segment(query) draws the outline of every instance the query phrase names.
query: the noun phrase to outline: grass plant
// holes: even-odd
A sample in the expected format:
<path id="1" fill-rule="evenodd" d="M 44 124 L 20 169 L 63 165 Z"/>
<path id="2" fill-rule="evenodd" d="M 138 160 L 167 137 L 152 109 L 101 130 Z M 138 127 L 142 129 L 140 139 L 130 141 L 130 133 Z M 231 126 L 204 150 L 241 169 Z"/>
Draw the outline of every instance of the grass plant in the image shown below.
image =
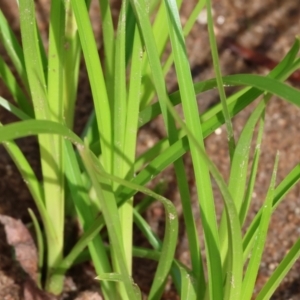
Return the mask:
<path id="1" fill-rule="evenodd" d="M 161 299 L 169 274 L 181 299 L 239 300 L 252 298 L 271 215 L 286 194 L 300 179 L 299 164 L 276 186 L 277 155 L 265 202 L 243 235 L 242 229 L 248 214 L 257 173 L 263 132 L 265 107 L 274 94 L 300 108 L 300 91 L 283 82 L 300 66 L 300 59 L 296 57 L 300 46 L 298 38 L 284 59 L 266 76 L 243 74 L 225 76 L 221 75 L 212 17 L 210 0 L 200 0 L 195 6 L 183 28 L 180 21 L 181 0 L 122 1 L 117 24 L 114 28 L 109 0 L 99 0 L 104 58 L 99 55 L 88 12 L 90 0 L 52 0 L 49 20 L 48 49 L 42 44 L 36 19 L 34 0 L 19 0 L 21 44 L 11 29 L 4 15 L 0 10 L 0 40 L 11 62 L 12 68 L 0 56 L 0 78 L 10 91 L 12 102 L 0 96 L 0 105 L 20 120 L 0 127 L 0 140 L 14 161 L 30 191 L 39 213 L 39 218 L 30 210 L 38 242 L 40 270 L 46 270 L 44 276 L 39 276 L 38 286 L 56 295 L 62 292 L 64 275 L 73 264 L 83 259 L 85 254 L 92 259 L 105 299 L 141 299 L 141 292 L 132 279 L 132 256 L 144 257 L 158 261 L 157 269 L 148 295 L 148 299 Z M 209 37 L 216 78 L 194 83 L 187 55 L 185 40 L 203 7 L 207 9 Z M 188 239 L 191 265 L 187 266 L 175 259 L 178 231 L 178 217 L 173 202 L 145 186 L 170 165 L 174 167 Z M 81 56 L 85 64 L 93 98 L 94 108 L 80 138 L 73 131 L 74 116 Z M 204 139 L 225 123 L 230 154 L 230 177 L 227 183 L 206 154 Z M 166 136 L 138 157 L 136 155 L 138 129 L 162 114 Z M 256 299 L 269 299 L 300 254 L 299 239 L 279 265 L 258 295 Z M 182 156 L 191 153 L 205 244 L 200 246 L 200 238 L 193 215 L 190 191 Z M 41 182 L 14 140 L 32 135 L 38 137 L 42 174 Z M 70 252 L 64 255 L 64 230 L 66 207 L 72 207 L 84 232 Z M 158 238 L 141 214 L 154 200 L 164 205 L 166 225 L 163 241 Z M 263 94 L 263 96 L 247 121 L 238 139 L 234 139 L 232 118 Z M 196 96 L 214 88 L 218 89 L 222 101 L 200 115 Z M 224 211 L 218 224 L 213 194 L 211 176 L 219 186 L 224 202 Z M 133 243 L 133 223 L 136 223 L 153 248 L 138 248 Z M 165 75 L 174 64 L 179 89 L 171 94 L 167 91 Z M 251 144 L 257 125 L 258 131 L 253 162 L 249 160 Z M 242 88 L 230 97 L 226 97 L 225 86 L 236 86 Z M 138 191 L 146 194 L 144 202 L 136 205 L 133 198 Z M 163 65 L 162 58 L 169 41 L 172 49 Z M 174 107 L 181 104 L 184 117 L 180 119 Z M 105 241 L 104 227 L 108 235 L 108 245 Z M 205 249 L 206 259 L 201 254 L 201 248 Z"/>

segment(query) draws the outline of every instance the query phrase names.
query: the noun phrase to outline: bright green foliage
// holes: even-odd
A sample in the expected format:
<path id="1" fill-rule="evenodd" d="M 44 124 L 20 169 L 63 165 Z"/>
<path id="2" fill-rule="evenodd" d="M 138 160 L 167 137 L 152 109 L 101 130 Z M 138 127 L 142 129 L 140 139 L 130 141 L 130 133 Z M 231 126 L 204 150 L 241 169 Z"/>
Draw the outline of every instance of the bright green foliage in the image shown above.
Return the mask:
<path id="1" fill-rule="evenodd" d="M 276 95 L 300 108 L 300 91 L 282 82 L 300 66 L 300 59 L 296 57 L 300 46 L 298 39 L 285 58 L 265 77 L 245 74 L 222 77 L 213 27 L 210 1 L 199 0 L 183 29 L 180 22 L 179 7 L 184 4 L 181 0 L 147 1 L 123 0 L 116 27 L 114 27 L 109 0 L 99 0 L 103 38 L 104 58 L 100 58 L 88 13 L 89 1 L 80 0 L 60 1 L 52 0 L 49 21 L 49 46 L 46 52 L 36 24 L 34 0 L 19 0 L 22 46 L 21 47 L 4 16 L 0 11 L 0 39 L 18 75 L 18 81 L 4 60 L 0 56 L 0 77 L 11 93 L 12 102 L 0 97 L 0 105 L 18 118 L 19 122 L 0 127 L 0 141 L 7 150 L 25 180 L 38 209 L 42 222 L 42 227 L 33 211 L 29 211 L 36 233 L 39 253 L 38 268 L 46 271 L 45 277 L 38 273 L 38 286 L 56 294 L 61 294 L 64 274 L 73 264 L 90 257 L 93 261 L 105 299 L 141 299 L 141 292 L 131 277 L 133 256 L 144 257 L 158 261 L 157 269 L 148 295 L 149 299 L 161 299 L 169 274 L 181 299 L 239 300 L 251 299 L 272 213 L 287 193 L 300 180 L 300 165 L 296 166 L 276 188 L 277 157 L 265 202 L 243 236 L 241 229 L 248 213 L 257 173 L 263 133 L 265 108 L 272 95 Z M 198 15 L 206 4 L 208 15 L 208 29 L 216 79 L 193 83 L 184 39 L 189 33 Z M 170 165 L 174 166 L 190 251 L 191 268 L 175 259 L 178 233 L 178 219 L 176 210 L 172 202 L 161 195 L 163 188 L 158 185 L 154 193 L 145 186 Z M 94 108 L 80 138 L 72 131 L 81 54 L 85 63 L 94 103 Z M 204 139 L 224 124 L 226 125 L 230 155 L 230 178 L 227 184 L 205 152 Z M 137 158 L 136 154 L 138 129 L 162 114 L 167 135 Z M 291 249 L 259 294 L 257 299 L 269 299 L 299 255 L 299 240 Z M 193 214 L 190 192 L 182 156 L 191 152 L 205 245 L 201 245 Z M 43 179 L 39 181 L 30 165 L 14 140 L 31 135 L 38 135 Z M 83 234 L 69 253 L 63 256 L 63 238 L 66 207 L 73 211 L 83 230 Z M 166 222 L 164 238 L 160 240 L 141 214 L 154 201 L 161 202 L 165 210 Z M 245 125 L 240 137 L 234 141 L 231 119 L 260 96 L 264 95 Z M 222 101 L 199 116 L 196 95 L 217 87 Z M 224 200 L 224 211 L 218 225 L 212 190 L 211 175 L 218 185 Z M 136 248 L 132 241 L 133 221 L 145 236 L 152 248 Z M 174 62 L 179 90 L 172 94 L 167 92 L 165 76 Z M 252 167 L 249 161 L 249 156 L 254 130 L 259 122 L 259 129 Z M 245 87 L 226 99 L 225 86 Z M 135 206 L 133 198 L 137 191 L 146 194 L 144 201 Z M 169 41 L 172 49 L 164 65 L 160 62 Z M 174 108 L 178 104 L 182 105 L 185 122 L 179 117 Z M 105 235 L 100 231 L 105 227 L 109 242 L 108 247 L 104 242 Z M 201 256 L 201 249 L 205 249 L 206 261 Z M 153 103 L 155 95 L 159 100 Z"/>

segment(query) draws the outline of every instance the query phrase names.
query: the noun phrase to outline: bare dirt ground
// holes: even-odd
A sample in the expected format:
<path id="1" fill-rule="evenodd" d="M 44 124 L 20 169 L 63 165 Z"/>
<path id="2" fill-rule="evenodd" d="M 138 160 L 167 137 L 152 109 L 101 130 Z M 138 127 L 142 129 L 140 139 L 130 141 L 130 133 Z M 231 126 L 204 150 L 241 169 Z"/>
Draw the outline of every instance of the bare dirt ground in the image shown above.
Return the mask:
<path id="1" fill-rule="evenodd" d="M 269 70 L 262 64 L 252 64 L 244 60 L 243 53 L 233 53 L 226 41 L 230 38 L 243 47 L 254 50 L 278 62 L 291 46 L 300 28 L 300 8 L 298 0 L 267 0 L 263 1 L 213 0 L 215 25 L 223 74 L 248 73 L 259 73 L 264 74 Z M 249 220 L 255 215 L 264 199 L 272 171 L 276 150 L 280 151 L 278 182 L 300 161 L 300 109 L 274 97 L 268 105 L 266 116 L 266 122 L 259 173 Z M 277 265 L 300 235 L 300 185 L 298 184 L 286 197 L 285 201 L 280 205 L 273 215 L 257 283 L 257 290 L 259 290 Z M 0 151 L 0 214 L 7 215 L 22 220 L 25 224 L 31 221 L 27 212 L 28 207 L 35 208 L 23 181 L 5 150 L 1 146 Z M 13 300 L 24 299 L 24 287 L 27 277 L 13 257 L 13 251 L 7 243 L 3 227 L 0 225 L 0 299 Z M 202 13 L 187 40 L 188 51 L 194 80 L 198 81 L 213 77 L 205 18 Z M 93 280 L 95 274 L 89 263 L 71 269 L 67 277 L 64 292 L 60 299 L 100 299 L 98 283 Z M 229 164 L 225 129 L 221 130 L 206 139 L 207 152 L 227 179 Z M 300 265 L 297 261 L 292 269 L 272 298 L 280 300 L 291 299 L 300 299 Z M 91 96 L 85 72 L 81 72 L 76 120 L 76 131 L 78 132 L 84 123 L 91 108 Z M 147 293 L 155 266 L 143 260 L 134 260 L 134 273 L 135 279 L 145 293 Z M 142 129 L 139 134 L 140 147 L 139 152 L 156 140 L 163 133 L 161 120 L 157 120 L 154 124 Z M 35 169 L 39 169 L 37 146 L 34 138 L 19 141 L 20 145 Z M 0 6 L 15 31 L 19 35 L 17 7 L 9 0 L 1 0 Z M 163 210 L 157 205 L 153 205 L 146 214 L 151 225 L 159 232 L 163 229 Z M 173 199 L 180 213 L 179 201 L 171 169 L 162 175 L 169 184 L 166 192 L 169 198 Z M 252 105 L 233 118 L 236 138 L 241 131 L 254 106 Z M 189 156 L 186 156 L 186 168 L 190 178 L 190 185 L 195 205 L 195 217 L 201 230 L 197 202 L 197 198 Z M 177 255 L 180 260 L 188 263 L 188 251 L 184 228 L 181 228 Z M 38 0 L 36 4 L 41 27 L 46 33 L 47 27 L 47 0 Z M 199 106 L 201 111 L 219 100 L 216 92 L 210 92 L 199 98 Z M 183 1 L 182 18 L 183 22 L 196 1 Z M 14 121 L 2 108 L 0 114 L 0 120 L 3 124 Z M 93 4 L 91 15 L 95 25 L 98 18 L 97 5 Z M 168 84 L 171 91 L 176 89 L 176 83 L 171 73 Z M 171 288 L 165 294 L 164 299 L 177 299 Z M 0 95 L 9 99 L 7 90 L 0 84 Z M 216 190 L 216 203 L 218 212 L 222 207 L 220 198 Z M 137 233 L 135 244 L 141 246 L 144 242 Z M 41 295 L 39 299 L 46 299 L 46 295 Z M 293 82 L 294 85 L 300 86 L 300 82 Z M 117 15 L 117 4 L 113 12 Z M 0 44 L 0 55 L 4 52 Z M 95 27 L 96 33 L 100 28 Z"/>

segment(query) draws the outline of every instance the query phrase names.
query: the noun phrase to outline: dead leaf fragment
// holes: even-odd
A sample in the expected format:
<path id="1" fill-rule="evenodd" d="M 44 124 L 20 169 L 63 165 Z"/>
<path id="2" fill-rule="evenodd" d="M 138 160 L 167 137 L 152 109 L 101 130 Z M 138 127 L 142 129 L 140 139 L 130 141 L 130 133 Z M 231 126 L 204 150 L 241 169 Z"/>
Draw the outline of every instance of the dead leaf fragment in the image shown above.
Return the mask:
<path id="1" fill-rule="evenodd" d="M 16 259 L 19 263 L 23 269 L 30 277 L 35 283 L 37 282 L 38 262 L 38 257 L 37 250 L 35 244 L 27 227 L 23 224 L 21 220 L 17 220 L 8 216 L 4 215 L 0 215 L 0 221 L 4 226 L 5 231 L 8 244 L 13 247 L 15 251 Z"/>
<path id="2" fill-rule="evenodd" d="M 76 299 L 74 300 L 103 300 L 103 299 L 97 292 L 85 291 L 81 293 L 80 294 L 80 295 L 76 297 Z"/>

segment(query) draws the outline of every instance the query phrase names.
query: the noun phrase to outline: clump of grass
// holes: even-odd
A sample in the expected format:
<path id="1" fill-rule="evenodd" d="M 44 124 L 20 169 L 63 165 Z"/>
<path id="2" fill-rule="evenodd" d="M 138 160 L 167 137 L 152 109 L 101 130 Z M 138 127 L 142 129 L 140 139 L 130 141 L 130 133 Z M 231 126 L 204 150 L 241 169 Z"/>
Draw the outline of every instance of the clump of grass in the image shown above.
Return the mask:
<path id="1" fill-rule="evenodd" d="M 0 11 L 0 37 L 19 79 L 14 77 L 2 58 L 0 58 L 0 75 L 12 94 L 14 104 L 1 97 L 0 104 L 21 121 L 0 127 L 0 139 L 16 164 L 30 191 L 40 214 L 44 230 L 42 231 L 35 215 L 30 212 L 36 231 L 39 249 L 39 268 L 46 270 L 45 281 L 36 283 L 51 293 L 61 294 L 64 274 L 87 248 L 96 270 L 105 299 L 141 299 L 141 292 L 131 278 L 133 255 L 158 260 L 158 266 L 148 295 L 149 299 L 160 299 L 169 273 L 181 299 L 251 299 L 261 259 L 271 215 L 284 196 L 300 179 L 300 170 L 298 164 L 276 188 L 277 157 L 265 202 L 243 236 L 241 229 L 248 213 L 258 166 L 264 122 L 264 111 L 271 95 L 276 95 L 300 107 L 300 92 L 282 82 L 300 65 L 298 39 L 278 66 L 265 77 L 245 74 L 222 77 L 220 70 L 211 14 L 211 1 L 199 1 L 190 15 L 185 27 L 181 26 L 179 12 L 182 1 L 169 0 L 161 1 L 122 1 L 117 28 L 114 29 L 109 1 L 99 1 L 103 36 L 104 60 L 100 61 L 88 13 L 89 0 L 52 1 L 49 19 L 49 50 L 44 50 L 37 27 L 33 0 L 19 0 L 22 47 Z M 185 39 L 203 6 L 207 8 L 209 37 L 216 78 L 193 84 L 185 43 Z M 172 163 L 174 166 L 188 239 L 191 261 L 191 268 L 175 259 L 178 225 L 176 209 L 170 200 L 146 188 L 146 184 Z M 72 130 L 78 81 L 79 63 L 82 54 L 84 59 L 93 96 L 94 109 L 81 136 L 77 136 Z M 226 124 L 231 161 L 229 180 L 227 184 L 205 152 L 204 139 L 222 125 Z M 182 158 L 187 151 L 191 152 L 205 242 L 206 264 L 201 256 L 199 237 L 193 217 L 189 187 Z M 135 156 L 138 128 L 152 121 L 160 113 L 163 117 L 167 135 L 139 157 Z M 258 300 L 269 298 L 300 254 L 298 240 L 280 264 L 258 295 Z M 39 180 L 14 140 L 29 135 L 38 135 L 43 179 Z M 150 204 L 149 197 L 165 205 L 166 225 L 163 241 L 155 235 L 140 213 Z M 77 217 L 83 229 L 83 234 L 67 255 L 63 257 L 65 206 L 75 208 Z M 265 95 L 250 116 L 238 140 L 234 140 L 231 118 L 260 96 Z M 202 114 L 198 114 L 196 95 L 217 87 L 219 91 L 221 102 Z M 216 180 L 224 200 L 224 210 L 220 223 L 217 223 L 210 174 Z M 152 249 L 134 247 L 132 240 L 132 227 L 134 221 L 152 245 Z M 179 87 L 175 93 L 169 94 L 166 88 L 165 75 L 174 63 Z M 250 146 L 257 122 L 259 129 L 254 157 L 249 178 L 247 178 Z M 224 89 L 227 85 L 247 87 L 227 98 Z M 149 196 L 144 203 L 135 206 L 133 196 L 139 191 Z M 169 40 L 173 50 L 163 66 L 161 60 Z M 177 114 L 173 107 L 182 104 L 185 122 Z M 99 233 L 106 226 L 109 242 L 108 247 Z M 157 103 L 151 103 L 155 95 L 158 99 Z"/>

